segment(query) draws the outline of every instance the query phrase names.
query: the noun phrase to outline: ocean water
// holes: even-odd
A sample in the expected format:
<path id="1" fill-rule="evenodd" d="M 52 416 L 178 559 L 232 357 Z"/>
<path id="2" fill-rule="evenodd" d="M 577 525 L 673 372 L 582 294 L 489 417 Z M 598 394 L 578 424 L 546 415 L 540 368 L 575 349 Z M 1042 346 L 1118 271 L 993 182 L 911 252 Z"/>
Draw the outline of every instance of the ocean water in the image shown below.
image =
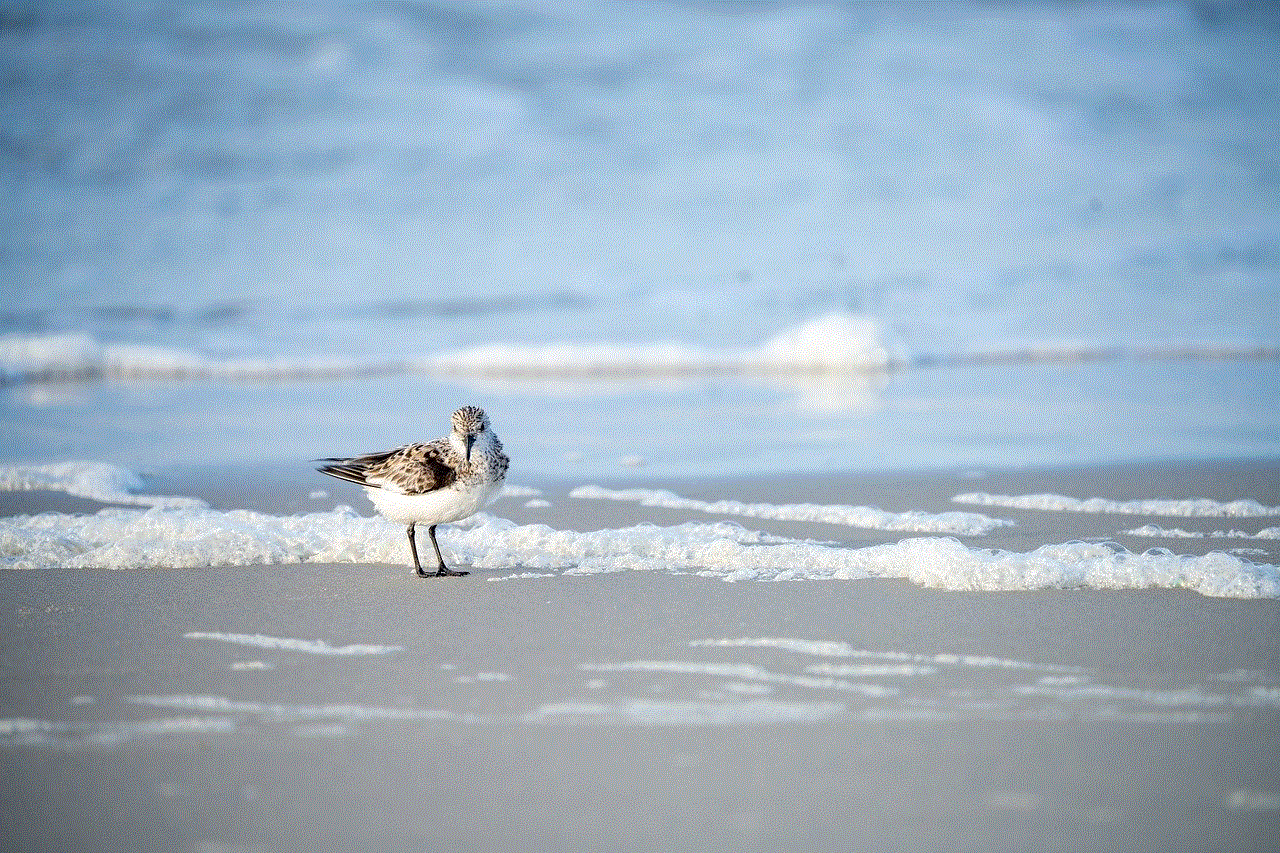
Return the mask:
<path id="1" fill-rule="evenodd" d="M 522 478 L 600 478 L 1276 455 L 1280 439 L 1280 16 L 1269 3 L 1016 4 L 484 3 L 312 4 L 12 2 L 0 11 L 0 462 L 44 464 L 86 459 L 147 472 L 181 465 L 278 463 L 367 451 L 440 435 L 457 404 L 485 405 Z"/>

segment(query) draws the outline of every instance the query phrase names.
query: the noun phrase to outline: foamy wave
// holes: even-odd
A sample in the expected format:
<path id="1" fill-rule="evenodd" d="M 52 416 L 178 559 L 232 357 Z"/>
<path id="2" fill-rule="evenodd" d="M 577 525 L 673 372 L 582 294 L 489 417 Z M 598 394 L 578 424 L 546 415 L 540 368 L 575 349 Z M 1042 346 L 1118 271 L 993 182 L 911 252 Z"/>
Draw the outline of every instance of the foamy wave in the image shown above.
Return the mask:
<path id="1" fill-rule="evenodd" d="M 504 483 L 499 492 L 499 497 L 510 497 L 517 498 L 521 497 L 532 498 L 537 498 L 543 495 L 542 490 L 535 487 L 524 486 L 508 483 Z"/>
<path id="2" fill-rule="evenodd" d="M 239 510 L 226 512 L 194 507 L 179 509 L 152 508 L 148 510 L 104 509 L 93 515 L 68 515 L 52 513 L 0 519 L 0 566 L 22 569 L 61 566 L 76 568 L 182 568 L 230 565 L 283 564 L 305 562 L 349 562 L 393 559 L 390 547 L 371 551 L 361 545 L 377 542 L 379 530 L 389 532 L 381 519 L 363 519 L 347 508 L 301 516 L 279 517 Z"/>
<path id="3" fill-rule="evenodd" d="M 452 714 L 442 710 L 411 707 L 385 707 L 350 704 L 305 705 L 234 700 L 219 696 L 179 695 L 136 695 L 124 697 L 127 702 L 139 705 L 205 713 L 255 716 L 268 721 L 286 721 L 324 719 L 335 719 L 349 722 L 438 720 L 453 718 Z"/>
<path id="4" fill-rule="evenodd" d="M 30 382 L 73 379 L 159 379 L 245 381 L 286 381 L 391 374 L 512 379 L 675 376 L 721 374 L 770 375 L 866 374 L 906 367 L 939 364 L 1024 363 L 1129 359 L 1184 359 L 1233 357 L 1280 358 L 1278 348 L 1217 346 L 1102 348 L 1057 345 L 993 351 L 914 354 L 879 318 L 835 312 L 782 330 L 756 347 L 741 349 L 709 349 L 672 341 L 625 343 L 568 341 L 539 344 L 490 343 L 461 350 L 420 355 L 290 355 L 271 358 L 220 358 L 176 347 L 100 342 L 87 334 L 16 334 L 0 337 L 0 382 Z"/>
<path id="5" fill-rule="evenodd" d="M 1245 694 L 1204 693 L 1199 687 L 1174 690 L 1162 690 L 1142 689 L 1099 684 L 1076 684 L 1060 685 L 1043 683 L 1034 685 L 1021 685 L 1012 689 L 1019 695 L 1051 697 L 1061 702 L 1087 700 L 1094 702 L 1131 703 L 1150 706 L 1193 707 L 1198 706 L 1220 707 L 1225 706 L 1253 708 L 1280 707 L 1280 703 L 1257 689 Z"/>
<path id="6" fill-rule="evenodd" d="M 729 581 L 903 578 L 924 586 L 961 590 L 1028 590 L 1058 588 L 1132 589 L 1157 587 L 1191 589 L 1208 596 L 1248 598 L 1280 597 L 1280 569 L 1219 552 L 1198 556 L 1180 556 L 1158 550 L 1137 555 L 1111 546 L 1076 542 L 1044 546 L 1028 553 L 973 549 L 952 538 L 917 538 L 866 548 L 845 548 L 773 536 L 729 523 L 688 523 L 667 528 L 649 525 L 584 532 L 557 530 L 541 524 L 521 525 L 482 514 L 468 526 L 447 528 L 439 537 L 447 559 L 480 570 L 526 574 L 539 571 L 581 575 L 622 571 L 661 571 L 697 574 Z M 403 529 L 381 518 L 362 518 L 347 508 L 286 518 L 245 511 L 220 512 L 204 508 L 105 509 L 94 515 L 45 514 L 0 519 L 0 567 L 152 568 L 299 563 L 406 563 Z"/>
<path id="7" fill-rule="evenodd" d="M 81 745 L 94 746 L 116 746 L 133 740 L 166 736 L 228 734 L 236 731 L 235 721 L 220 717 L 183 717 L 121 722 L 66 722 L 24 718 L 0 719 L 0 746 L 46 746 L 65 748 Z"/>
<path id="8" fill-rule="evenodd" d="M 645 506 L 698 511 L 709 514 L 733 515 L 763 519 L 787 521 L 817 522 L 865 529 L 958 535 L 983 535 L 996 528 L 1014 524 L 1009 521 L 974 513 L 956 512 L 933 514 L 915 510 L 901 513 L 888 512 L 875 507 L 839 505 L 748 503 L 733 500 L 705 501 L 683 497 L 667 490 L 641 489 L 612 490 L 590 485 L 576 488 L 570 492 L 570 498 L 633 501 Z"/>
<path id="9" fill-rule="evenodd" d="M 618 721 L 642 725 L 697 726 L 816 722 L 839 716 L 848 710 L 844 704 L 835 702 L 785 702 L 768 699 L 729 702 L 636 700 L 610 703 L 565 702 L 544 705 L 524 716 L 525 722 L 581 722 L 589 720 L 613 722 Z"/>
<path id="10" fill-rule="evenodd" d="M 13 491 L 47 490 L 57 491 L 106 503 L 118 503 L 162 507 L 202 507 L 206 505 L 202 500 L 187 497 L 138 494 L 136 490 L 143 488 L 143 483 L 136 473 L 108 463 L 79 461 L 67 461 L 44 465 L 26 465 L 0 466 L 0 490 Z"/>
<path id="11" fill-rule="evenodd" d="M 335 647 L 321 640 L 307 640 L 277 637 L 257 634 L 240 634 L 216 632 L 189 632 L 183 635 L 188 639 L 212 639 L 225 642 L 264 648 L 303 652 L 323 656 L 347 656 L 380 655 L 402 651 L 404 647 L 362 644 L 353 644 Z"/>
<path id="12" fill-rule="evenodd" d="M 491 344 L 439 355 L 417 362 L 423 371 L 430 373 L 512 378 L 523 377 L 665 375 L 695 374 L 728 371 L 742 367 L 729 354 L 697 349 L 673 343 L 640 345 L 584 344 L 561 343 L 545 345 Z"/>
<path id="13" fill-rule="evenodd" d="M 1272 527 L 1264 528 L 1254 533 L 1250 533 L 1238 530 L 1214 531 L 1206 533 L 1197 531 L 1190 531 L 1179 528 L 1163 528 L 1157 525 L 1149 524 L 1137 528 L 1120 531 L 1121 534 L 1149 538 L 1233 538 L 1256 539 L 1280 539 L 1280 527 Z"/>
<path id="14" fill-rule="evenodd" d="M 539 345 L 492 344 L 417 358 L 389 357 L 300 357 L 269 359 L 221 359 L 175 348 L 129 344 L 103 344 L 84 334 L 12 335 L 0 338 L 0 379 L 11 382 L 74 378 L 131 379 L 141 378 L 172 379 L 282 380 L 392 373 L 418 373 L 447 376 L 518 377 L 669 375 L 724 373 L 866 372 L 882 370 L 904 362 L 903 355 L 887 343 L 888 336 L 875 318 L 835 313 L 788 329 L 753 350 L 708 350 L 671 342 L 627 344 L 565 342 Z"/>
<path id="15" fill-rule="evenodd" d="M 1248 499 L 1225 502 L 1203 499 L 1158 499 L 1118 501 L 1094 497 L 1085 500 L 1054 494 L 1037 494 L 1016 496 L 980 493 L 967 493 L 953 497 L 954 503 L 1031 510 L 1110 514 L 1130 514 L 1175 517 L 1263 517 L 1280 515 L 1280 507 L 1270 507 Z"/>
<path id="16" fill-rule="evenodd" d="M 104 344 L 85 334 L 60 334 L 56 335 L 12 335 L 0 338 L 0 381 L 8 382 L 77 379 L 163 379 L 282 380 L 353 376 L 406 370 L 408 365 L 403 359 L 360 359 L 340 356 L 267 359 L 220 359 L 177 348 L 132 344 Z"/>
<path id="17" fill-rule="evenodd" d="M 907 363 L 901 347 L 890 343 L 890 337 L 879 320 L 862 315 L 833 314 L 817 318 L 783 331 L 752 350 L 709 350 L 672 342 L 641 344 L 632 346 L 608 344 L 490 345 L 437 356 L 424 363 L 434 372 L 497 376 L 594 376 L 669 375 L 720 373 L 839 373 L 881 371 Z"/>

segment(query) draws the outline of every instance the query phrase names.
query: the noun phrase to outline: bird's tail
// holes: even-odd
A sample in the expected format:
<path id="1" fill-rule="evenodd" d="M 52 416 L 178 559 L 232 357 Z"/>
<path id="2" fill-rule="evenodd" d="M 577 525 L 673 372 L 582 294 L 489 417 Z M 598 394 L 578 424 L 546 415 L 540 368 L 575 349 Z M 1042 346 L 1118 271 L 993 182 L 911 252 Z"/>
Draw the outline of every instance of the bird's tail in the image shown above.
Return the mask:
<path id="1" fill-rule="evenodd" d="M 361 485 L 370 485 L 366 479 L 368 472 L 371 468 L 384 462 L 390 457 L 399 452 L 403 448 L 397 448 L 392 450 L 372 453 L 350 458 L 325 458 L 312 460 L 316 462 L 329 463 L 316 468 L 321 472 L 334 477 Z"/>
<path id="2" fill-rule="evenodd" d="M 364 465 L 355 460 L 338 458 L 312 460 L 316 462 L 329 463 L 317 467 L 318 471 L 333 477 L 361 485 L 368 485 L 365 478 L 367 469 Z"/>

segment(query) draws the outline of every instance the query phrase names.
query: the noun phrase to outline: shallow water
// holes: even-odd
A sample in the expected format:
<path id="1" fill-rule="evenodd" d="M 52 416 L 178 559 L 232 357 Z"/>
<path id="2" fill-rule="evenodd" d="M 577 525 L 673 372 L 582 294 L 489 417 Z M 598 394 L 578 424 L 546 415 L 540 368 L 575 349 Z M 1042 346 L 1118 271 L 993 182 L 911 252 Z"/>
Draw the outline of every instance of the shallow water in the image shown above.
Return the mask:
<path id="1" fill-rule="evenodd" d="M 560 383 L 456 381 L 406 375 L 271 383 L 140 381 L 19 384 L 0 387 L 0 416 L 6 427 L 0 462 L 38 462 L 77 459 L 108 461 L 148 473 L 191 464 L 251 465 L 350 455 L 436 437 L 447 431 L 447 413 L 462 401 L 484 405 L 512 460 L 513 479 L 751 474 L 1061 464 L 1170 459 L 1270 457 L 1280 453 L 1280 361 L 1244 360 L 1138 361 L 913 368 L 891 373 L 570 381 Z"/>
<path id="2" fill-rule="evenodd" d="M 43 462 L 85 457 L 146 469 L 195 461 L 268 462 L 371 450 L 441 434 L 447 412 L 465 401 L 488 407 L 520 470 L 532 475 L 688 474 L 1274 455 L 1280 450 L 1278 375 L 1280 128 L 1280 23 L 1268 4 L 1050 6 L 930 5 L 412 4 L 327 8 L 126 2 L 101 5 L 29 3 L 4 16 L 0 233 L 0 460 Z"/>

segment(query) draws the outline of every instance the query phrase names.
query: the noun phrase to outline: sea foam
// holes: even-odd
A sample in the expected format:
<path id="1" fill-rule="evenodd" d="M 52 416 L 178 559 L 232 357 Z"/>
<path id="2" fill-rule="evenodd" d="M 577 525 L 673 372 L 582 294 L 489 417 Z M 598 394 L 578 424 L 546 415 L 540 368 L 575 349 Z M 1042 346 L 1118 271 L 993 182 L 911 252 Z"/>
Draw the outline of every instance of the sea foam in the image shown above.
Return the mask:
<path id="1" fill-rule="evenodd" d="M 402 358 L 294 355 L 268 359 L 254 358 L 218 358 L 178 347 L 119 343 L 103 343 L 84 333 L 16 334 L 0 337 L 0 381 L 10 382 L 79 379 L 129 380 L 134 379 L 206 379 L 250 381 L 347 377 L 390 372 L 402 372 L 409 367 Z"/>
<path id="2" fill-rule="evenodd" d="M 136 491 L 144 487 L 140 477 L 134 472 L 108 463 L 81 461 L 66 461 L 44 465 L 22 465 L 0 466 L 0 490 L 11 491 L 45 490 L 58 491 L 107 503 L 117 503 L 161 507 L 202 507 L 206 505 L 202 500 L 188 497 L 140 494 Z"/>
<path id="3" fill-rule="evenodd" d="M 787 327 L 755 347 L 740 349 L 709 349 L 673 342 L 650 341 L 632 344 L 568 341 L 538 344 L 494 343 L 412 357 L 388 355 L 354 356 L 289 355 L 276 358 L 220 358 L 174 347 L 102 342 L 87 334 L 16 334 L 0 337 L 0 380 L 12 382 L 75 379 L 134 379 L 299 380 L 391 373 L 412 373 L 438 376 L 519 377 L 643 376 L 736 373 L 746 374 L 853 373 L 882 371 L 909 362 L 904 349 L 874 317 L 835 312 Z"/>
<path id="4" fill-rule="evenodd" d="M 878 317 L 837 312 L 810 318 L 782 328 L 755 346 L 743 348 L 710 348 L 676 341 L 644 340 L 629 343 L 571 340 L 535 343 L 492 342 L 466 348 L 414 354 L 324 354 L 292 352 L 270 357 L 218 356 L 178 346 L 100 341 L 88 333 L 18 333 L 0 336 L 0 383 L 78 380 L 208 380 L 242 382 L 336 379 L 389 374 L 408 374 L 455 378 L 560 379 L 726 375 L 775 376 L 876 374 L 897 369 L 945 364 L 1023 364 L 1132 359 L 1279 358 L 1280 349 L 1254 346 L 1189 346 L 1179 349 L 1135 346 L 1119 349 L 1053 345 L 981 351 L 914 353 Z"/>
<path id="5" fill-rule="evenodd" d="M 1280 516 L 1280 507 L 1265 506 L 1254 500 L 1244 499 L 1226 502 L 1198 498 L 1188 499 L 1151 499 L 1120 501 L 1098 498 L 1081 499 L 1055 494 L 1035 494 L 1015 496 L 974 492 L 957 495 L 952 499 L 955 503 L 1029 510 L 1109 514 L 1129 514 L 1174 517 L 1234 517 L 1238 518 Z"/>
<path id="6" fill-rule="evenodd" d="M 1179 528 L 1163 528 L 1157 525 L 1149 524 L 1141 527 L 1119 531 L 1121 534 L 1133 536 L 1154 538 L 1227 538 L 1264 539 L 1280 539 L 1280 527 L 1271 527 L 1263 528 L 1253 533 L 1237 530 L 1217 530 L 1209 532 L 1191 531 Z"/>
<path id="7" fill-rule="evenodd" d="M 448 712 L 433 708 L 368 706 L 351 703 L 312 705 L 235 700 L 220 696 L 182 695 L 136 695 L 124 697 L 125 701 L 138 705 L 211 714 L 250 715 L 269 721 L 281 721 L 319 719 L 335 719 L 345 721 L 404 721 L 450 719 L 453 715 Z"/>
<path id="8" fill-rule="evenodd" d="M 403 647 L 365 644 L 351 644 L 343 646 L 333 646 L 322 640 L 307 640 L 255 634 L 244 634 L 217 632 L 189 632 L 183 635 L 188 639 L 208 639 L 275 650 L 282 650 L 302 652 L 323 656 L 356 656 L 388 654 L 403 651 Z"/>
<path id="9" fill-rule="evenodd" d="M 998 527 L 1013 525 L 1012 521 L 997 519 L 976 513 L 950 512 L 935 514 L 920 511 L 888 512 L 875 507 L 841 505 L 748 503 L 732 500 L 705 501 L 683 497 L 668 490 L 638 488 L 621 490 L 613 490 L 589 485 L 572 489 L 570 498 L 627 501 L 635 501 L 645 506 L 698 511 L 710 514 L 722 514 L 783 521 L 815 522 L 877 530 L 958 535 L 983 535 Z"/>
<path id="10" fill-rule="evenodd" d="M 442 529 L 439 537 L 447 560 L 516 579 L 533 573 L 579 575 L 624 571 L 658 571 L 695 574 L 728 581 L 904 578 L 923 586 L 961 590 L 1025 590 L 1059 588 L 1128 589 L 1158 587 L 1191 589 L 1209 596 L 1248 598 L 1280 597 L 1280 569 L 1216 551 L 1202 556 L 1181 556 L 1159 549 L 1136 555 L 1112 545 L 1075 542 L 1046 545 L 1027 553 L 970 548 L 953 538 L 927 537 L 862 548 L 847 548 L 774 536 L 727 522 L 685 524 L 663 527 L 648 524 L 586 532 L 558 530 L 539 524 L 520 525 L 482 513 L 464 524 Z M 345 507 L 326 512 L 282 517 L 241 510 L 222 512 L 200 507 L 154 508 L 143 510 L 109 508 L 92 515 L 43 514 L 0 519 L 0 567 L 166 568 L 299 563 L 406 563 L 403 529 L 381 518 L 364 518 Z"/>
<path id="11" fill-rule="evenodd" d="M 784 702 L 769 699 L 730 702 L 635 700 L 605 703 L 567 702 L 545 704 L 524 716 L 525 722 L 540 723 L 622 722 L 652 726 L 702 726 L 816 722 L 836 717 L 846 712 L 847 708 L 843 703 L 822 701 L 813 702 L 795 701 Z"/>
<path id="12" fill-rule="evenodd" d="M 131 721 L 69 722 L 24 718 L 0 719 L 0 746 L 42 746 L 64 748 L 82 745 L 114 747 L 133 740 L 178 735 L 194 735 L 229 734 L 236 731 L 235 721 L 224 717 L 182 717 Z"/>

